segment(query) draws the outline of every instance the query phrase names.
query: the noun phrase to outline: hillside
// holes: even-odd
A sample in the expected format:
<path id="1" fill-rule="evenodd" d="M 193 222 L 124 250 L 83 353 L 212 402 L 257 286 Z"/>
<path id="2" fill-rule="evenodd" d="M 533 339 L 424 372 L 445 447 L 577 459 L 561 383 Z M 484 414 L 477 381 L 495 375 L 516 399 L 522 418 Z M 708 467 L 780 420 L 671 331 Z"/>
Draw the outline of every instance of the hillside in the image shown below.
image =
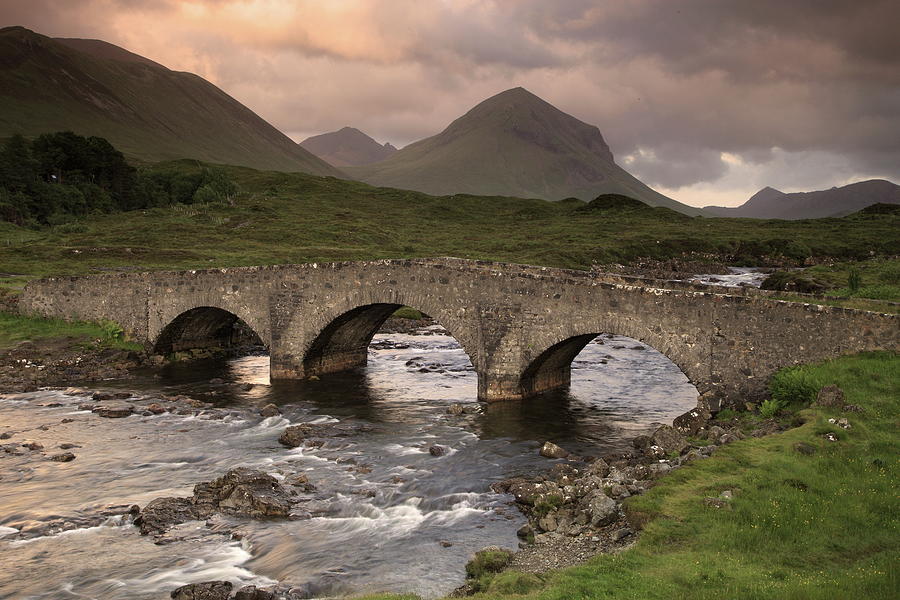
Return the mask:
<path id="1" fill-rule="evenodd" d="M 587 269 L 594 263 L 624 263 L 643 257 L 659 259 L 701 255 L 736 264 L 764 264 L 770 257 L 800 264 L 809 256 L 853 259 L 900 254 L 900 215 L 859 213 L 847 217 L 814 221 L 761 221 L 745 219 L 695 219 L 664 208 L 650 208 L 611 196 L 594 203 L 460 195 L 450 198 L 298 173 L 266 172 L 226 166 L 221 170 L 241 191 L 229 201 L 169 206 L 87 217 L 50 228 L 31 229 L 0 222 L 0 263 L 4 272 L 31 276 L 94 272 L 111 269 L 194 268 L 410 257 L 446 256 Z M 188 179 L 204 172 L 196 162 L 184 160 L 153 167 L 154 173 L 177 175 L 165 179 Z"/>
<path id="2" fill-rule="evenodd" d="M 611 151 L 598 128 L 574 118 L 520 87 L 508 90 L 481 102 L 438 134 L 407 146 L 380 163 L 344 169 L 361 180 L 374 185 L 411 189 L 437 195 L 462 193 L 540 198 L 550 200 L 574 197 L 587 201 L 606 193 L 624 194 L 652 205 L 669 207 L 691 215 L 700 214 L 700 210 L 677 202 L 651 189 L 616 164 Z"/>
<path id="3" fill-rule="evenodd" d="M 846 215 L 863 209 L 873 204 L 900 204 L 900 186 L 888 181 L 875 179 L 819 191 L 787 193 L 768 187 L 763 188 L 741 206 L 732 208 L 726 207 L 708 206 L 703 209 L 711 215 L 716 216 L 781 219 L 795 219 L 816 218 Z"/>
<path id="4" fill-rule="evenodd" d="M 148 162 L 184 158 L 267 169 L 304 172 L 321 175 L 344 176 L 341 172 L 305 150 L 239 102 L 197 75 L 173 71 L 150 60 L 99 40 L 53 39 L 20 27 L 0 28 L 0 138 L 19 133 L 31 137 L 47 132 L 69 130 L 79 134 L 104 137 L 131 159 Z"/>
<path id="5" fill-rule="evenodd" d="M 310 137 L 299 143 L 302 147 L 332 165 L 337 167 L 367 165 L 387 158 L 398 150 L 389 143 L 381 144 L 358 129 L 349 127 L 345 127 L 340 130 Z"/>

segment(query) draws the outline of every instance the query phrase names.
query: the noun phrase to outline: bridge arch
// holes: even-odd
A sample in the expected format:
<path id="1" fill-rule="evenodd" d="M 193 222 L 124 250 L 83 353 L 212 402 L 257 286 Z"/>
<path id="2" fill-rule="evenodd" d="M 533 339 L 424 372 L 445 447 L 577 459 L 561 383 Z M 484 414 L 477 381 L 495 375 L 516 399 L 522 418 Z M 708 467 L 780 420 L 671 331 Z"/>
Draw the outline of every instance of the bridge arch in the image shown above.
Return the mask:
<path id="1" fill-rule="evenodd" d="M 183 311 L 163 326 L 153 342 L 153 351 L 158 354 L 168 354 L 184 350 L 243 345 L 267 345 L 259 334 L 235 313 L 215 306 L 198 306 Z"/>
<path id="2" fill-rule="evenodd" d="M 703 359 L 696 345 L 690 344 L 672 344 L 664 336 L 654 336 L 652 330 L 636 331 L 632 328 L 622 327 L 599 326 L 591 328 L 588 333 L 577 333 L 570 331 L 555 338 L 550 338 L 535 351 L 525 357 L 525 366 L 518 381 L 522 397 L 527 397 L 549 390 L 568 386 L 571 382 L 571 366 L 574 360 L 589 343 L 602 334 L 609 334 L 631 338 L 659 352 L 675 365 L 687 378 L 690 383 L 701 393 L 705 391 L 709 381 L 709 365 Z M 693 349 L 698 350 L 695 355 Z"/>
<path id="3" fill-rule="evenodd" d="M 369 344 L 386 320 L 400 308 L 408 306 L 427 314 L 443 327 L 459 342 L 473 364 L 475 360 L 473 353 L 474 346 L 465 329 L 451 317 L 436 307 L 429 311 L 420 305 L 392 302 L 375 302 L 354 307 L 334 316 L 320 329 L 306 346 L 302 361 L 303 372 L 305 376 L 335 372 L 366 365 Z"/>

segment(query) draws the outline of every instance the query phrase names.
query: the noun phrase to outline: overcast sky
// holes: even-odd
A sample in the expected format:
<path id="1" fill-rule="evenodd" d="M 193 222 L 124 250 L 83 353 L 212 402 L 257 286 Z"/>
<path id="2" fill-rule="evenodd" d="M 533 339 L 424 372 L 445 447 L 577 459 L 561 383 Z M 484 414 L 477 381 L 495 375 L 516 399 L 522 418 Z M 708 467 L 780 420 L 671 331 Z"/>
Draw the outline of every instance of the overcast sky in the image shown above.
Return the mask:
<path id="1" fill-rule="evenodd" d="M 222 88 L 296 140 L 349 125 L 398 147 L 437 132 L 481 100 L 505 89 L 521 85 L 568 113 L 600 128 L 620 164 L 657 190 L 690 205 L 738 205 L 766 184 L 785 191 L 821 189 L 877 176 L 900 182 L 900 3 L 896 0 L 505 0 L 308 0 L 0 0 L 0 25 L 20 24 L 50 36 L 102 38 L 175 69 L 198 73 Z"/>

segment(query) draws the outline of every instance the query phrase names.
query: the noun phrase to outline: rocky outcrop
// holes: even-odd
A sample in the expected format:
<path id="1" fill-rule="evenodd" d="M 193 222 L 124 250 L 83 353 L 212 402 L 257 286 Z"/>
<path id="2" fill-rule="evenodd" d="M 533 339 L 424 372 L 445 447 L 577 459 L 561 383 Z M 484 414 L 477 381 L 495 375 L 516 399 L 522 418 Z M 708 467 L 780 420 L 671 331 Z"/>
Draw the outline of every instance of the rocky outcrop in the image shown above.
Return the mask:
<path id="1" fill-rule="evenodd" d="M 197 484 L 192 497 L 166 497 L 154 499 L 141 510 L 134 522 L 143 535 L 151 534 L 160 535 L 174 525 L 191 520 L 206 518 L 215 513 L 222 513 L 252 518 L 289 518 L 292 503 L 292 494 L 273 477 L 265 473 L 242 467 L 231 470 L 213 481 Z"/>
<path id="2" fill-rule="evenodd" d="M 302 423 L 287 427 L 280 436 L 278 441 L 283 445 L 292 448 L 307 445 L 320 446 L 324 444 L 326 439 L 331 438 L 351 437 L 359 433 L 371 431 L 372 427 L 368 425 L 358 425 L 338 423 Z"/>
<path id="3" fill-rule="evenodd" d="M 225 581 L 210 581 L 212 582 L 196 583 L 182 586 L 171 592 L 171 598 L 174 600 L 228 600 L 232 589 L 232 583 Z"/>

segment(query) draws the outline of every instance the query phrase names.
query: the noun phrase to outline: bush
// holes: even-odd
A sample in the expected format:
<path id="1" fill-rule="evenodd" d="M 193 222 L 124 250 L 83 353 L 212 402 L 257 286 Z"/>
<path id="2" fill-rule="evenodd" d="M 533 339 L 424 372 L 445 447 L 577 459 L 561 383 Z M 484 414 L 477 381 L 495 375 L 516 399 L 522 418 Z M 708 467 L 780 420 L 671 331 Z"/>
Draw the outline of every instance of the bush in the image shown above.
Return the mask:
<path id="1" fill-rule="evenodd" d="M 783 407 L 782 402 L 774 399 L 767 399 L 762 402 L 759 411 L 762 418 L 769 419 L 774 418 Z"/>
<path id="2" fill-rule="evenodd" d="M 861 275 L 859 271 L 855 269 L 851 269 L 848 274 L 848 287 L 851 293 L 852 294 L 858 292 L 861 286 Z"/>
<path id="3" fill-rule="evenodd" d="M 120 325 L 113 321 L 109 320 L 101 320 L 99 324 L 107 340 L 120 340 L 124 338 L 124 331 Z"/>
<path id="4" fill-rule="evenodd" d="M 776 373 L 770 381 L 769 388 L 773 402 L 778 402 L 781 408 L 791 404 L 798 404 L 805 405 L 814 401 L 821 386 L 807 371 L 804 366 L 784 369 Z"/>
<path id="5" fill-rule="evenodd" d="M 511 562 L 513 555 L 511 551 L 498 548 L 488 548 L 480 551 L 476 553 L 473 559 L 466 564 L 465 568 L 467 576 L 472 579 L 479 579 L 485 575 L 497 573 L 501 571 Z"/>

